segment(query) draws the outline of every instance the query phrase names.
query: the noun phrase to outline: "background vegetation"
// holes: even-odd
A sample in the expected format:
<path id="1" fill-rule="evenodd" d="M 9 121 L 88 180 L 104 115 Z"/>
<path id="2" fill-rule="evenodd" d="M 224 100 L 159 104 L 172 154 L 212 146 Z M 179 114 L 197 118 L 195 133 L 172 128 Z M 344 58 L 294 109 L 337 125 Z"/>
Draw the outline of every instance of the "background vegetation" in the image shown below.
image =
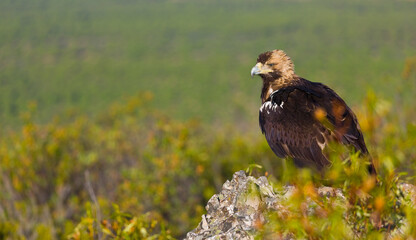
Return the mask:
<path id="1" fill-rule="evenodd" d="M 412 1 L 299 1 L 206 0 L 138 1 L 56 0 L 17 1 L 7 0 L 0 2 L 0 105 L 1 123 L 13 123 L 28 101 L 36 101 L 39 107 L 38 118 L 44 122 L 57 114 L 64 114 L 73 109 L 92 115 L 102 111 L 112 102 L 144 90 L 151 90 L 156 96 L 153 106 L 162 110 L 173 116 L 182 120 L 195 117 L 208 121 L 229 121 L 237 119 L 256 119 L 260 80 L 249 78 L 249 72 L 260 52 L 277 48 L 284 49 L 294 60 L 298 74 L 310 80 L 324 82 L 333 87 L 350 102 L 357 104 L 363 99 L 367 88 L 371 88 L 389 100 L 398 87 L 393 78 L 400 75 L 406 58 L 415 56 L 416 6 Z"/>
<path id="2" fill-rule="evenodd" d="M 279 183 L 290 181 L 283 174 L 285 165 L 273 155 L 260 133 L 257 124 L 257 110 L 259 105 L 260 79 L 249 79 L 249 71 L 260 52 L 276 48 L 285 49 L 295 62 L 298 74 L 310 80 L 324 82 L 341 94 L 358 114 L 370 151 L 380 167 L 380 173 L 386 178 L 404 170 L 413 175 L 415 168 L 416 127 L 413 100 L 415 91 L 416 19 L 416 3 L 409 1 L 253 1 L 247 0 L 211 1 L 73 1 L 53 0 L 21 1 L 0 1 L 0 175 L 0 239 L 50 239 L 99 237 L 162 238 L 180 237 L 198 224 L 206 202 L 236 170 L 245 169 L 255 162 L 264 166 L 253 174 L 266 174 Z"/>

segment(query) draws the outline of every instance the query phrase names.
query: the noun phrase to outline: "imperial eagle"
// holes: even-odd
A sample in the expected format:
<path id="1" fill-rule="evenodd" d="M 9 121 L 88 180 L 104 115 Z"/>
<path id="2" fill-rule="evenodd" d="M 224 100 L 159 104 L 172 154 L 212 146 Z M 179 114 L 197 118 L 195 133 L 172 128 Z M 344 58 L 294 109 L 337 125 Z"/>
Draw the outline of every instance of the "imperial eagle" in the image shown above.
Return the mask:
<path id="1" fill-rule="evenodd" d="M 330 164 L 326 151 L 330 142 L 334 141 L 353 147 L 356 151 L 360 151 L 363 156 L 369 156 L 360 126 L 354 113 L 341 98 L 330 88 L 322 83 L 312 82 L 296 75 L 294 71 L 294 65 L 290 58 L 281 50 L 274 50 L 259 54 L 256 65 L 251 70 L 251 76 L 259 75 L 263 81 L 261 96 L 262 105 L 259 112 L 259 122 L 261 130 L 274 153 L 281 158 L 289 157 L 293 159 L 295 164 L 300 167 L 309 167 L 322 171 L 327 168 Z M 370 162 L 368 167 L 370 174 L 377 174 L 370 157 Z"/>

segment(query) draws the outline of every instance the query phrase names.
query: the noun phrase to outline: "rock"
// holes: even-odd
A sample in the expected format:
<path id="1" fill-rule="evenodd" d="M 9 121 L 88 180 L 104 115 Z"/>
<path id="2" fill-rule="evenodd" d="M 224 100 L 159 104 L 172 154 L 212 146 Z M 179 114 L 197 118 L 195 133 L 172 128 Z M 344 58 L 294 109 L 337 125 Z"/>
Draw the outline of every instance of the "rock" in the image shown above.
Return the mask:
<path id="1" fill-rule="evenodd" d="M 273 207 L 276 201 L 276 197 L 272 188 L 265 177 L 261 177 L 257 179 L 245 175 L 244 171 L 240 171 L 235 173 L 232 180 L 224 183 L 221 193 L 213 195 L 206 206 L 207 214 L 202 216 L 202 220 L 196 229 L 188 233 L 186 239 L 254 239 L 250 232 L 255 229 L 256 221 L 264 221 L 262 214 L 262 208 L 268 209 Z M 252 191 L 252 188 L 258 188 L 260 191 Z"/>
<path id="2" fill-rule="evenodd" d="M 271 210 L 276 211 L 280 211 L 284 209 L 279 203 L 280 196 L 276 194 L 266 177 L 255 178 L 250 176 L 247 177 L 244 171 L 240 171 L 235 173 L 232 180 L 224 183 L 221 193 L 214 195 L 208 202 L 206 208 L 208 214 L 202 215 L 202 220 L 196 229 L 188 233 L 186 239 L 254 239 L 253 234 L 256 230 L 256 226 L 264 224 L 265 220 L 264 213 Z M 291 194 L 293 187 L 287 187 L 286 194 Z"/>
<path id="3" fill-rule="evenodd" d="M 272 212 L 276 213 L 280 216 L 287 216 L 291 214 L 283 202 L 289 198 L 298 191 L 294 186 L 285 186 L 282 191 L 275 192 L 265 176 L 257 178 L 250 176 L 246 176 L 245 171 L 239 171 L 234 174 L 231 181 L 227 181 L 223 184 L 221 192 L 212 196 L 206 206 L 207 213 L 202 216 L 202 220 L 197 227 L 186 235 L 186 239 L 190 240 L 215 239 L 239 239 L 248 240 L 254 239 L 259 229 L 267 223 L 268 213 Z M 334 204 L 348 205 L 347 200 L 340 189 L 325 187 L 316 188 L 312 187 L 311 197 L 316 193 L 316 198 L 335 198 Z M 320 206 L 311 199 L 303 211 L 308 215 L 320 210 Z M 413 185 L 407 184 L 402 184 L 400 188 L 405 193 L 416 197 L 416 189 Z M 285 235 L 277 235 L 274 233 L 269 233 L 266 239 L 294 239 L 293 234 L 289 233 Z M 400 235 L 405 232 L 406 226 L 401 226 L 403 227 L 393 230 L 390 235 Z M 415 198 L 413 196 L 412 200 L 414 205 Z M 351 230 L 351 234 L 358 235 Z"/>

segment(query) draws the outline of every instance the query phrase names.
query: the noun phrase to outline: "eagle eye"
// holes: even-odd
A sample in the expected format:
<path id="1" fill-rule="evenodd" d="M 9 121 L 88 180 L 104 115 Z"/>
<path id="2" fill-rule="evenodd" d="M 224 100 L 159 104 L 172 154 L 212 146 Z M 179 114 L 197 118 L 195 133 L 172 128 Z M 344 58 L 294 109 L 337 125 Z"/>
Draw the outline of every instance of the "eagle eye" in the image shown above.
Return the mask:
<path id="1" fill-rule="evenodd" d="M 269 67 L 271 67 L 275 65 L 275 63 L 271 63 L 267 64 Z"/>

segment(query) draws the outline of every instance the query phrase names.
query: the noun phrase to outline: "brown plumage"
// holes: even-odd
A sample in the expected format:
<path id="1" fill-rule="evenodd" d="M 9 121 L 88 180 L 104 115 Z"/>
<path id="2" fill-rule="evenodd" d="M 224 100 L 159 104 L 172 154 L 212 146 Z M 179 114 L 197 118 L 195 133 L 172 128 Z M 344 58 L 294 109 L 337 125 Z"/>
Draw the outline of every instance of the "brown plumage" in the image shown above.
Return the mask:
<path id="1" fill-rule="evenodd" d="M 297 166 L 314 168 L 321 172 L 331 164 L 325 152 L 329 143 L 333 141 L 352 147 L 370 160 L 369 171 L 372 175 L 377 173 L 369 155 L 359 124 L 355 115 L 342 99 L 331 89 L 323 84 L 309 81 L 296 75 L 294 71 L 294 65 L 290 58 L 281 50 L 275 50 L 260 54 L 257 60 L 257 64 L 252 68 L 251 74 L 261 76 L 263 83 L 261 95 L 262 105 L 259 112 L 259 121 L 261 130 L 274 153 L 280 158 L 291 157 Z"/>

